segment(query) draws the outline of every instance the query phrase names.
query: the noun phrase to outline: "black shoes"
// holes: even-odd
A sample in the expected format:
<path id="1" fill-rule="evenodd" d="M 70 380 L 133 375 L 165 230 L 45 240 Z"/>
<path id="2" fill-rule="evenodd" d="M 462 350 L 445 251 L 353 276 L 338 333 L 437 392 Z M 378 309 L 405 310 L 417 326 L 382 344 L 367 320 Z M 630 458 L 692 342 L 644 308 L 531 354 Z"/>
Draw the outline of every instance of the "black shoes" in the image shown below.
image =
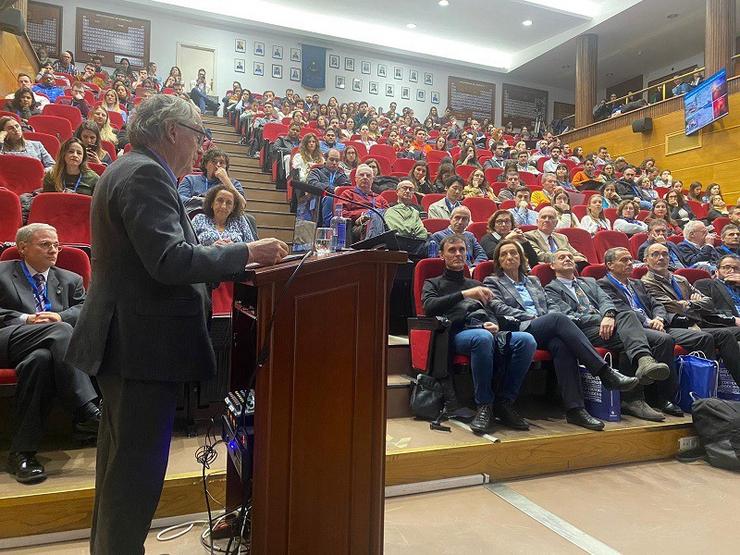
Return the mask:
<path id="1" fill-rule="evenodd" d="M 9 454 L 7 469 L 9 473 L 14 475 L 17 481 L 24 484 L 32 484 L 44 481 L 47 477 L 44 467 L 38 461 L 35 457 L 35 453 L 19 452 Z"/>
<path id="2" fill-rule="evenodd" d="M 530 429 L 528 424 L 524 418 L 514 409 L 512 401 L 508 400 L 504 400 L 493 405 L 493 415 L 504 425 L 512 429 L 525 431 Z"/>
<path id="3" fill-rule="evenodd" d="M 490 427 L 492 416 L 492 404 L 484 404 L 479 406 L 474 417 L 469 425 L 472 431 L 477 434 L 486 434 Z"/>
<path id="4" fill-rule="evenodd" d="M 99 409 L 96 409 L 94 413 L 85 419 L 79 421 L 75 421 L 74 426 L 73 437 L 79 441 L 84 441 L 95 440 L 98 434 L 98 430 L 101 418 L 101 414 Z"/>
<path id="5" fill-rule="evenodd" d="M 656 409 L 661 411 L 666 414 L 673 416 L 680 417 L 684 416 L 682 409 L 677 405 L 670 401 L 666 400 L 658 403 Z"/>
<path id="6" fill-rule="evenodd" d="M 605 365 L 598 375 L 601 380 L 602 384 L 605 388 L 610 390 L 627 391 L 634 389 L 638 385 L 639 381 L 637 377 L 627 377 L 607 365 Z"/>
<path id="7" fill-rule="evenodd" d="M 591 416 L 584 408 L 574 408 L 576 409 L 571 409 L 566 412 L 566 422 L 595 431 L 602 431 L 604 428 L 604 422 Z"/>

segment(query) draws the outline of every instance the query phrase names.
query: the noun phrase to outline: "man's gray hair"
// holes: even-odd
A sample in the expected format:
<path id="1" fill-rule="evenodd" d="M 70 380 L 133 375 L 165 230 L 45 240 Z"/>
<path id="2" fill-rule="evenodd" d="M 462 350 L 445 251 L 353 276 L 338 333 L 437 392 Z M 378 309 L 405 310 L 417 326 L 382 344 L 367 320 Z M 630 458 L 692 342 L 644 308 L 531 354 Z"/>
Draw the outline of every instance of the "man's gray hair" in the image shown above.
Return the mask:
<path id="1" fill-rule="evenodd" d="M 192 127 L 197 126 L 198 114 L 196 108 L 192 103 L 174 95 L 160 94 L 144 100 L 137 108 L 134 115 L 127 125 L 128 139 L 133 147 L 147 147 L 157 145 L 165 139 L 166 128 L 165 123 L 172 121 L 187 125 Z"/>
<path id="2" fill-rule="evenodd" d="M 545 172 L 547 173 L 543 173 L 541 177 L 541 181 L 545 179 L 546 178 L 552 177 L 555 181 L 557 181 L 557 177 L 556 174 L 549 172 Z"/>
<path id="3" fill-rule="evenodd" d="M 740 231 L 740 228 L 733 224 L 727 224 L 722 228 L 721 237 L 723 240 L 726 234 L 727 233 L 731 231 Z"/>
<path id="4" fill-rule="evenodd" d="M 688 240 L 692 233 L 698 228 L 705 225 L 704 223 L 698 220 L 691 220 L 685 224 L 683 231 L 684 238 Z"/>
<path id="5" fill-rule="evenodd" d="M 472 214 L 470 210 L 467 206 L 466 206 L 461 205 L 456 207 L 451 211 L 450 215 L 450 219 L 458 212 L 465 212 L 469 215 L 468 216 L 472 218 Z"/>
<path id="6" fill-rule="evenodd" d="M 357 174 L 360 172 L 361 168 L 364 169 L 366 168 L 368 170 L 373 174 L 374 173 L 372 167 L 367 164 L 362 163 L 357 166 L 355 174 L 356 173 Z"/>
<path id="7" fill-rule="evenodd" d="M 42 223 L 31 223 L 18 229 L 16 235 L 16 243 L 29 243 L 32 239 L 35 233 L 41 231 L 51 231 L 55 233 L 57 232 L 56 228 L 48 224 Z"/>
<path id="8" fill-rule="evenodd" d="M 629 249 L 622 247 L 614 247 L 608 249 L 604 254 L 604 263 L 607 264 L 614 262 L 617 258 L 619 252 L 625 251 L 629 253 Z"/>

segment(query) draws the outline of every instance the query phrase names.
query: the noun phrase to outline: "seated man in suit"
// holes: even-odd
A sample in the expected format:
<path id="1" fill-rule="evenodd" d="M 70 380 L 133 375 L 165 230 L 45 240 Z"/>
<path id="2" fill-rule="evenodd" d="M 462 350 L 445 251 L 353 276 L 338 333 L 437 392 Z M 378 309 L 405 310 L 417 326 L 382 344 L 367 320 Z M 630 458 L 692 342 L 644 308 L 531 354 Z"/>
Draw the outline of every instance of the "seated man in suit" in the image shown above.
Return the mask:
<path id="1" fill-rule="evenodd" d="M 733 255 L 725 255 L 719 260 L 715 279 L 707 278 L 696 281 L 694 286 L 702 293 L 713 300 L 714 305 L 718 312 L 734 318 L 736 325 L 740 325 L 740 257 Z"/>
<path id="2" fill-rule="evenodd" d="M 740 228 L 733 224 L 727 224 L 722 228 L 721 237 L 722 242 L 716 249 L 720 255 L 731 255 L 740 256 Z"/>
<path id="3" fill-rule="evenodd" d="M 449 227 L 433 234 L 431 238 L 439 244 L 446 237 L 455 234 L 462 235 L 465 239 L 467 248 L 466 253 L 468 266 L 471 267 L 488 260 L 487 255 L 473 234 L 466 229 L 470 222 L 472 217 L 470 210 L 465 206 L 460 206 L 452 210 Z"/>
<path id="4" fill-rule="evenodd" d="M 34 456 L 38 450 L 53 397 L 57 395 L 74 414 L 74 432 L 78 439 L 92 439 L 96 437 L 101 414 L 95 402 L 97 396 L 89 376 L 65 363 L 63 358 L 85 298 L 82 279 L 79 275 L 55 267 L 59 246 L 56 230 L 51 226 L 39 222 L 19 228 L 16 241 L 21 260 L 0 262 L 0 367 L 14 367 L 17 373 L 16 404 L 17 428 L 11 443 L 7 469 L 21 483 L 34 483 L 46 479 L 45 469 Z"/>
<path id="5" fill-rule="evenodd" d="M 669 253 L 669 268 L 672 272 L 673 270 L 685 267 L 682 261 L 676 244 L 667 240 L 668 232 L 668 228 L 664 220 L 658 219 L 652 219 L 648 224 L 648 237 L 646 241 L 639 246 L 638 251 L 638 260 L 644 261 L 645 257 L 645 252 L 648 246 L 657 242 L 665 245 Z"/>
<path id="6" fill-rule="evenodd" d="M 498 243 L 493 257 L 494 273 L 484 279 L 484 284 L 494 292 L 491 305 L 502 329 L 527 332 L 533 335 L 539 348 L 549 350 L 552 355 L 553 363 L 568 422 L 597 432 L 604 428 L 604 422 L 593 417 L 585 410 L 581 377 L 578 364 L 583 364 L 593 376 L 599 376 L 605 388 L 626 391 L 636 388 L 638 378 L 625 376 L 613 369 L 598 353 L 575 323 L 564 314 L 552 310 L 548 305 L 545 291 L 537 277 L 528 275 L 528 268 L 523 250 L 519 242 L 513 239 L 504 239 Z"/>
<path id="7" fill-rule="evenodd" d="M 594 278 L 575 277 L 575 263 L 572 254 L 566 250 L 560 250 L 555 253 L 555 259 L 551 265 L 556 277 L 545 287 L 549 308 L 567 314 L 594 345 L 624 352 L 628 360 L 625 368 L 620 368 L 625 375 L 636 375 L 642 385 L 649 385 L 655 382 L 677 377 L 674 362 L 674 340 L 664 332 L 644 328 L 633 311 L 617 311 L 609 296 L 599 286 Z M 645 403 L 643 388 L 637 388 L 622 398 L 622 411 L 638 418 L 653 421 L 664 421 L 664 416 Z"/>
<path id="8" fill-rule="evenodd" d="M 469 355 L 471 359 L 471 369 L 477 413 L 469 425 L 475 433 L 487 433 L 495 416 L 507 427 L 522 430 L 529 430 L 529 425 L 518 413 L 513 406 L 536 349 L 536 343 L 530 334 L 519 332 L 512 333 L 506 362 L 495 356 L 496 348 L 495 334 L 498 330 L 497 321 L 489 305 L 493 295 L 490 290 L 477 281 L 465 277 L 464 270 L 467 258 L 465 238 L 457 233 L 443 238 L 440 248 L 441 257 L 445 263 L 445 271 L 441 276 L 425 280 L 421 297 L 425 313 L 429 316 L 443 316 L 450 320 L 452 327 L 452 341 L 457 352 Z M 494 395 L 493 382 L 497 373 L 504 373 L 500 388 Z"/>
<path id="9" fill-rule="evenodd" d="M 327 153 L 326 159 L 323 166 L 314 168 L 309 171 L 307 179 L 307 184 L 319 187 L 333 193 L 336 187 L 350 185 L 350 180 L 339 165 L 341 160 L 341 155 L 339 151 L 335 149 L 330 149 Z M 322 213 L 320 225 L 329 226 L 332 215 L 332 208 L 334 205 L 331 198 L 324 198 L 322 202 Z M 310 212 L 315 215 L 314 211 L 317 207 L 318 201 L 317 197 L 313 196 L 308 200 Z"/>
<path id="10" fill-rule="evenodd" d="M 701 220 L 693 220 L 686 223 L 683 229 L 684 240 L 676 246 L 683 265 L 683 266 L 704 269 L 713 273 L 716 269 L 716 263 L 721 255 L 714 246 L 714 241 L 717 235 L 709 232 L 706 225 Z"/>
<path id="11" fill-rule="evenodd" d="M 537 254 L 539 263 L 552 263 L 554 259 L 554 253 L 559 250 L 568 250 L 573 256 L 579 270 L 588 265 L 587 259 L 580 253 L 570 245 L 568 237 L 566 235 L 554 232 L 556 226 L 559 218 L 558 212 L 552 207 L 544 207 L 539 212 L 537 218 L 537 230 L 533 230 L 525 233 L 525 236 L 532 246 Z"/>
<path id="12" fill-rule="evenodd" d="M 433 203 L 429 206 L 428 213 L 428 218 L 446 219 L 450 218 L 452 210 L 461 205 L 462 194 L 464 187 L 464 182 L 461 177 L 456 174 L 446 178 L 443 182 L 445 190 L 445 197 Z"/>
<path id="13" fill-rule="evenodd" d="M 646 263 L 649 270 L 642 278 L 648 293 L 664 306 L 667 312 L 683 317 L 679 319 L 685 322 L 686 327 L 695 325 L 712 335 L 718 352 L 736 383 L 740 384 L 740 349 L 737 344 L 740 339 L 740 329 L 737 318 L 718 312 L 711 298 L 704 295 L 689 283 L 685 277 L 671 273 L 668 268 L 668 251 L 664 244 L 656 243 L 646 249 Z"/>

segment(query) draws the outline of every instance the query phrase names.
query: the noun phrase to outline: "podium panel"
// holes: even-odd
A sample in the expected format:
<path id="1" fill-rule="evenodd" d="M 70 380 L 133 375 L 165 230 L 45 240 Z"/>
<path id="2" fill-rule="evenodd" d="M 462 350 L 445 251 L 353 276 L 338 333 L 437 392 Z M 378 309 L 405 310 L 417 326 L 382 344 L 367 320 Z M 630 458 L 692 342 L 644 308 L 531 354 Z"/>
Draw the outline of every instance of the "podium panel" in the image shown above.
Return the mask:
<path id="1" fill-rule="evenodd" d="M 307 262 L 287 292 L 282 287 L 297 263 L 257 270 L 250 282 L 235 285 L 235 337 L 232 368 L 233 384 L 240 388 L 254 369 L 256 345 L 262 345 L 275 303 L 282 296 L 270 336 L 271 354 L 265 365 L 257 371 L 256 389 L 253 491 L 252 546 L 254 554 L 378 554 L 382 552 L 385 419 L 385 399 L 388 297 L 396 265 L 406 261 L 405 252 L 354 251 Z M 227 467 L 227 504 L 232 508 L 240 503 L 238 480 L 230 463 Z M 257 311 L 244 310 L 252 305 Z"/>

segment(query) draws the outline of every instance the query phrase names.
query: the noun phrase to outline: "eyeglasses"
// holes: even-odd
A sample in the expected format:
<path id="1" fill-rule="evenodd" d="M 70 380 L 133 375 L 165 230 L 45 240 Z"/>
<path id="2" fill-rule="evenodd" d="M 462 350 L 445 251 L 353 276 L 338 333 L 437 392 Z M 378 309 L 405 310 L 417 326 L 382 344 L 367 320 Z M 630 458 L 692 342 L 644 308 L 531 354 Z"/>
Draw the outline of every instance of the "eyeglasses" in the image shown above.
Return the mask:
<path id="1" fill-rule="evenodd" d="M 207 134 L 205 129 L 202 126 L 198 128 L 185 124 L 181 122 L 176 122 L 181 126 L 186 128 L 196 133 L 197 138 L 199 144 L 203 142 L 204 139 Z"/>
<path id="2" fill-rule="evenodd" d="M 62 250 L 62 245 L 58 242 L 44 241 L 34 244 L 38 247 L 45 251 L 49 251 L 53 249 L 58 251 Z"/>
<path id="3" fill-rule="evenodd" d="M 740 273 L 740 267 L 739 267 L 732 265 L 722 265 L 717 269 L 725 271 L 738 272 Z"/>
<path id="4" fill-rule="evenodd" d="M 669 257 L 669 255 L 668 251 L 661 251 L 655 252 L 651 252 L 648 256 L 652 258 L 665 258 Z"/>

